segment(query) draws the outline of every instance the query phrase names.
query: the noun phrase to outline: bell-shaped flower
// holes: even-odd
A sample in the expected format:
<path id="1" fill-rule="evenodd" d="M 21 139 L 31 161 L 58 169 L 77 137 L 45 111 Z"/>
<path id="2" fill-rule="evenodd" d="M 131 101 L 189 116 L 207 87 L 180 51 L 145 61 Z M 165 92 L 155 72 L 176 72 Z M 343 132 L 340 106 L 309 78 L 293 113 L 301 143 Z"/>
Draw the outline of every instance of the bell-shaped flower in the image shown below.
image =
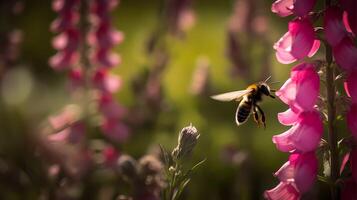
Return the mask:
<path id="1" fill-rule="evenodd" d="M 325 12 L 324 23 L 324 27 L 325 35 L 326 39 L 331 46 L 335 46 L 347 35 L 347 31 L 343 22 L 343 12 L 339 7 L 335 6 L 328 8 Z"/>
<path id="2" fill-rule="evenodd" d="M 283 152 L 290 152 L 294 151 L 303 152 L 307 152 L 315 150 L 318 146 L 323 132 L 323 125 L 322 120 L 318 112 L 314 111 L 306 111 L 308 112 L 303 112 L 299 114 L 298 118 L 290 129 L 283 133 L 278 135 L 273 136 L 272 140 L 276 145 L 277 149 Z"/>
<path id="3" fill-rule="evenodd" d="M 270 200 L 296 200 L 300 199 L 300 194 L 294 184 L 290 182 L 280 182 L 276 187 L 270 190 L 265 191 L 264 194 L 264 198 Z"/>
<path id="4" fill-rule="evenodd" d="M 285 103 L 289 105 L 292 110 L 296 113 L 302 111 L 312 110 L 315 104 L 318 97 L 319 91 L 319 77 L 317 73 L 313 64 L 303 63 L 296 66 L 292 69 L 290 77 L 276 93 L 277 96 Z"/>
<path id="5" fill-rule="evenodd" d="M 292 14 L 296 15 L 301 17 L 307 15 L 313 8 L 316 2 L 316 0 L 278 0 L 273 3 L 271 8 L 272 12 L 277 14 L 282 17 L 288 16 Z"/>
<path id="6" fill-rule="evenodd" d="M 348 127 L 351 132 L 353 137 L 357 140 L 357 104 L 355 103 L 353 103 L 350 107 L 346 117 L 347 119 L 347 123 Z"/>
<path id="7" fill-rule="evenodd" d="M 346 36 L 339 43 L 339 44 L 333 47 L 333 54 L 337 64 L 343 69 L 348 71 L 352 71 L 353 69 L 357 69 L 357 48 L 356 46 L 350 37 Z"/>
<path id="8" fill-rule="evenodd" d="M 345 90 L 349 98 L 350 96 L 353 103 L 357 103 L 357 78 L 356 80 L 357 75 L 357 71 L 354 71 L 350 73 L 345 83 L 344 82 Z"/>
<path id="9" fill-rule="evenodd" d="M 289 23 L 289 30 L 279 41 L 274 44 L 274 48 L 276 51 L 276 56 L 279 62 L 285 64 L 289 64 L 298 60 L 305 58 L 306 56 L 311 57 L 316 53 L 320 45 L 320 41 L 315 39 L 315 34 L 314 29 L 310 21 L 306 19 L 296 19 L 290 22 Z"/>
<path id="10" fill-rule="evenodd" d="M 318 161 L 313 151 L 306 153 L 301 153 L 303 154 L 298 153 L 290 154 L 289 161 L 284 164 L 275 174 L 276 178 L 277 176 L 281 182 L 293 182 L 300 193 L 307 192 L 313 185 L 316 179 L 318 171 Z"/>

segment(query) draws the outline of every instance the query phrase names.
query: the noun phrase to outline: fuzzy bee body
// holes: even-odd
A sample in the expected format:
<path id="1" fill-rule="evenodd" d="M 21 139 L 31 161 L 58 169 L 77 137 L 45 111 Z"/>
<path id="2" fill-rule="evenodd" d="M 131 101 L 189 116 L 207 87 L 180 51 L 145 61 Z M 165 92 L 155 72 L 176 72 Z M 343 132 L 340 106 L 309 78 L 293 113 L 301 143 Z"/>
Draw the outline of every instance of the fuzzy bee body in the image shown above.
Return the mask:
<path id="1" fill-rule="evenodd" d="M 248 86 L 246 90 L 235 91 L 212 96 L 213 99 L 221 101 L 230 101 L 234 100 L 236 101 L 240 101 L 236 111 L 235 118 L 236 123 L 238 126 L 246 122 L 249 117 L 251 113 L 253 113 L 254 119 L 257 124 L 263 123 L 264 127 L 266 126 L 265 121 L 265 115 L 263 111 L 258 104 L 262 99 L 263 95 L 269 96 L 275 98 L 271 93 L 275 90 L 271 90 L 269 86 L 264 82 L 260 82 L 255 84 Z"/>
<path id="2" fill-rule="evenodd" d="M 237 124 L 241 124 L 245 122 L 248 118 L 250 115 L 252 111 L 252 101 L 246 100 L 242 100 L 239 104 L 237 109 L 236 112 L 236 119 L 235 119 Z"/>

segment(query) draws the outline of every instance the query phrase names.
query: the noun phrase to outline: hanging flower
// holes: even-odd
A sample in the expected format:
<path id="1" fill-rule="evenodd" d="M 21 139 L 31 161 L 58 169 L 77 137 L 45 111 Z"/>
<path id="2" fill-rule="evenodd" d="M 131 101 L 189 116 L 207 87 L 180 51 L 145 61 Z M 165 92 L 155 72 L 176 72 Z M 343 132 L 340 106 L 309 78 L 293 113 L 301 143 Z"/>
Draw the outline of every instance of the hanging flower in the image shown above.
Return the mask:
<path id="1" fill-rule="evenodd" d="M 293 183 L 289 182 L 280 182 L 276 187 L 270 190 L 268 190 L 264 192 L 264 197 L 269 200 L 296 200 L 300 199 L 300 194 L 297 190 Z"/>
<path id="2" fill-rule="evenodd" d="M 278 0 L 273 3 L 271 8 L 272 12 L 277 14 L 282 17 L 285 17 L 290 15 L 293 14 L 301 17 L 307 15 L 313 8 L 316 3 L 316 0 Z"/>
<path id="3" fill-rule="evenodd" d="M 336 6 L 328 8 L 325 12 L 324 23 L 324 28 L 326 39 L 331 46 L 335 46 L 347 35 L 347 31 L 343 22 L 343 11 L 338 7 Z"/>
<path id="4" fill-rule="evenodd" d="M 352 71 L 352 70 L 357 68 L 357 48 L 350 37 L 346 36 L 341 40 L 339 44 L 334 47 L 333 48 L 333 54 L 337 64 L 343 69 L 347 71 Z"/>
<path id="5" fill-rule="evenodd" d="M 279 62 L 284 64 L 288 64 L 304 58 L 307 56 L 312 57 L 318 50 L 320 45 L 320 41 L 315 39 L 315 33 L 312 25 L 310 21 L 306 19 L 296 19 L 290 22 L 289 23 L 289 31 L 273 46 L 276 51 L 276 56 Z"/>
<path id="6" fill-rule="evenodd" d="M 323 131 L 323 125 L 322 120 L 318 112 L 314 111 L 301 112 L 298 117 L 294 116 L 295 121 L 291 128 L 282 134 L 273 136 L 272 140 L 280 151 L 287 152 L 295 151 L 302 152 L 307 152 L 312 151 L 318 147 Z"/>
<path id="7" fill-rule="evenodd" d="M 312 186 L 315 182 L 318 170 L 318 161 L 313 151 L 306 153 L 301 153 L 303 154 L 297 153 L 291 154 L 289 157 L 289 161 L 284 164 L 274 175 L 282 182 L 293 182 L 300 193 L 307 192 Z"/>
<path id="8" fill-rule="evenodd" d="M 290 77 L 284 84 L 275 94 L 285 103 L 289 105 L 291 109 L 295 112 L 306 110 L 312 110 L 315 104 L 318 97 L 319 91 L 319 77 L 317 73 L 313 64 L 306 63 L 302 63 L 294 67 L 291 71 Z"/>

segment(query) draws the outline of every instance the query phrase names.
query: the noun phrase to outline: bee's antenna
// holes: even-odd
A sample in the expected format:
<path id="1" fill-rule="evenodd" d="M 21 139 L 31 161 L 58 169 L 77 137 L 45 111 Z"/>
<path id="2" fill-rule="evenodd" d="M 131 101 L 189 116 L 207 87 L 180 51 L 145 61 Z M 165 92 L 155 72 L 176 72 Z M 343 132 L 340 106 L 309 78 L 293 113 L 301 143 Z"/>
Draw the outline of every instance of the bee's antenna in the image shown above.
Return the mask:
<path id="1" fill-rule="evenodd" d="M 264 82 L 264 83 L 268 83 L 266 82 L 269 81 L 271 77 L 270 75 Z"/>
<path id="2" fill-rule="evenodd" d="M 273 82 L 269 83 L 271 84 L 276 84 L 282 82 L 280 81 L 275 81 Z"/>

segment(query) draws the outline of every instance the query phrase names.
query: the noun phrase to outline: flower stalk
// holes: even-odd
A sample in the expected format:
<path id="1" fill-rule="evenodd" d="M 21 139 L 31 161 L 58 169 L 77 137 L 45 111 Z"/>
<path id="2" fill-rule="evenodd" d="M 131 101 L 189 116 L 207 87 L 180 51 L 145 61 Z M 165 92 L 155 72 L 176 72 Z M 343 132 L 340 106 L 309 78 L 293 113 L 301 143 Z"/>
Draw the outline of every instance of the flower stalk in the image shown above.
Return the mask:
<path id="1" fill-rule="evenodd" d="M 336 96 L 336 90 L 334 80 L 335 80 L 334 67 L 332 63 L 333 59 L 331 46 L 325 42 L 325 58 L 327 63 L 326 66 L 326 74 L 325 72 L 326 77 L 327 103 L 328 121 L 327 119 L 328 129 L 328 140 L 330 151 L 330 177 L 333 184 L 337 181 L 339 174 L 339 163 L 338 154 L 337 139 L 337 134 L 335 130 L 336 110 L 335 102 Z M 337 188 L 334 184 L 330 185 L 331 195 L 331 199 L 338 199 L 338 193 Z M 330 0 L 326 0 L 325 3 L 326 8 L 330 7 L 331 2 Z"/>
<path id="2" fill-rule="evenodd" d="M 334 73 L 334 69 L 332 63 L 332 52 L 331 47 L 327 44 L 325 44 L 326 50 L 326 59 L 327 63 L 326 68 L 326 81 L 327 99 L 328 121 L 327 119 L 328 129 L 328 141 L 330 149 L 330 174 L 331 180 L 334 184 L 338 178 L 339 171 L 338 166 L 339 162 L 338 159 L 337 138 L 337 134 L 335 130 L 336 110 L 335 101 L 336 95 L 336 90 L 334 82 L 335 77 Z M 331 195 L 332 199 L 337 199 L 337 187 L 333 184 L 331 187 Z"/>

